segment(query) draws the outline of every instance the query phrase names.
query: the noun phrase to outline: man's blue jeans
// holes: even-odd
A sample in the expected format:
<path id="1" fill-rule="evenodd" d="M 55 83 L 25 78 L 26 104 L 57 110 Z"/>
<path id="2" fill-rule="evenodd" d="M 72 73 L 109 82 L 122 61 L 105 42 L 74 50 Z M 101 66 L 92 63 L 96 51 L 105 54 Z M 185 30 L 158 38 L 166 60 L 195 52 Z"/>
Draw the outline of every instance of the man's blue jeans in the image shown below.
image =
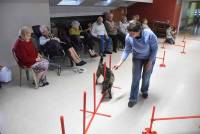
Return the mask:
<path id="1" fill-rule="evenodd" d="M 110 37 L 107 39 L 106 36 L 102 35 L 100 35 L 100 53 L 104 53 L 104 51 L 110 51 L 111 49 L 111 45 L 112 41 Z M 105 44 L 106 42 L 106 46 Z"/>
<path id="2" fill-rule="evenodd" d="M 134 59 L 133 57 L 132 63 L 133 61 L 132 74 L 132 80 L 131 91 L 129 101 L 137 102 L 139 87 L 139 85 L 141 77 L 142 75 L 142 81 L 141 92 L 143 93 L 147 93 L 148 91 L 150 79 L 153 69 L 154 63 L 155 65 L 155 59 L 152 63 L 152 67 L 148 70 L 146 70 L 144 69 L 146 64 L 148 60 L 138 59 Z"/>

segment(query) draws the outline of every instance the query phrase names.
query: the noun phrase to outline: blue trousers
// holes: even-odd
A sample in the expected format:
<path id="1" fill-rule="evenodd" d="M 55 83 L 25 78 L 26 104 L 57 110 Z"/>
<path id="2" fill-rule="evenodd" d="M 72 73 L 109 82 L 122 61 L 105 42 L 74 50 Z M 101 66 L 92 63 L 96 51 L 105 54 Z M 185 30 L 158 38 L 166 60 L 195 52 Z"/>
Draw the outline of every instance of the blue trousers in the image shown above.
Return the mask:
<path id="1" fill-rule="evenodd" d="M 149 70 L 145 70 L 145 66 L 148 60 L 138 59 L 134 59 L 133 57 L 132 63 L 133 61 L 132 74 L 132 82 L 130 96 L 129 101 L 132 101 L 137 102 L 139 87 L 141 77 L 142 75 L 142 79 L 141 92 L 143 93 L 147 93 L 148 91 L 150 80 L 151 74 L 152 74 L 154 63 L 155 65 L 155 59 L 152 63 L 152 65 L 150 69 Z"/>
<path id="2" fill-rule="evenodd" d="M 104 53 L 104 51 L 112 50 L 111 49 L 111 45 L 112 41 L 110 37 L 107 39 L 104 35 L 100 35 L 100 53 Z M 106 43 L 106 44 L 105 45 L 105 43 Z"/>

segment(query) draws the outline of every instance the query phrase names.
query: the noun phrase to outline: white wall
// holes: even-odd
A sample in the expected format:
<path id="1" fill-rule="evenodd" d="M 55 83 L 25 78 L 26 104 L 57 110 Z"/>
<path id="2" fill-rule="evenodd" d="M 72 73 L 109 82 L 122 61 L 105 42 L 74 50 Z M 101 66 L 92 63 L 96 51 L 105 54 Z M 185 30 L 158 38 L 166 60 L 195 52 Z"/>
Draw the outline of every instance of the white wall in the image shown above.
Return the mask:
<path id="1" fill-rule="evenodd" d="M 49 4 L 48 2 L 37 2 L 39 3 L 33 2 L 19 2 L 21 3 L 13 2 L 0 2 L 0 31 L 1 29 L 0 36 L 0 64 L 6 65 L 7 66 L 11 66 L 15 64 L 16 64 L 13 59 L 12 54 L 10 51 L 12 46 L 17 38 L 19 28 L 24 25 L 30 26 L 40 24 L 45 24 L 49 25 L 50 23 Z"/>
<path id="2" fill-rule="evenodd" d="M 79 6 L 81 7 L 77 6 L 52 6 L 54 7 L 50 7 L 50 16 L 53 17 L 60 17 L 75 16 L 80 16 L 95 15 L 102 15 L 102 13 L 103 13 L 110 10 L 111 9 L 116 7 L 91 7 Z"/>

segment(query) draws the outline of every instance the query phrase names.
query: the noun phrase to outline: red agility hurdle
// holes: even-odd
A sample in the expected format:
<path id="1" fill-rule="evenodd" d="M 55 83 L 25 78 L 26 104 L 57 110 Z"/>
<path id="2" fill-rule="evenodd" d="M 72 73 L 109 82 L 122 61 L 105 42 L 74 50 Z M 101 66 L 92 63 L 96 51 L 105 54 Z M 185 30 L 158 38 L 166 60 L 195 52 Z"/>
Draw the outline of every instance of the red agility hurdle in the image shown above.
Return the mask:
<path id="1" fill-rule="evenodd" d="M 161 47 L 163 49 L 165 49 L 166 44 L 165 41 L 166 40 L 164 40 Z"/>
<path id="2" fill-rule="evenodd" d="M 179 53 L 184 54 L 186 54 L 185 50 L 186 44 L 186 40 L 182 42 L 184 43 L 182 47 L 183 47 L 182 51 Z"/>
<path id="3" fill-rule="evenodd" d="M 79 110 L 82 111 L 83 111 L 83 134 L 87 134 L 88 131 L 90 126 L 91 126 L 93 120 L 96 114 L 97 115 L 108 117 L 111 117 L 111 115 L 104 114 L 100 113 L 97 113 L 98 110 L 102 102 L 105 97 L 106 93 L 105 95 L 104 93 L 100 101 L 97 106 L 92 113 L 92 111 L 87 111 L 86 108 L 86 92 L 84 92 L 84 100 L 83 98 L 84 101 L 83 106 L 83 110 Z M 86 113 L 88 113 L 92 114 L 92 116 L 87 125 L 86 123 Z"/>
<path id="4" fill-rule="evenodd" d="M 159 134 L 157 132 L 152 130 L 153 126 L 153 124 L 155 121 L 170 120 L 177 120 L 192 119 L 200 119 L 200 116 L 186 116 L 174 117 L 160 118 L 155 118 L 155 106 L 153 106 L 152 115 L 150 122 L 150 127 L 149 128 L 145 128 L 145 131 L 142 132 L 142 134 Z"/>
<path id="5" fill-rule="evenodd" d="M 112 55 L 110 53 L 109 58 L 109 67 L 111 70 L 112 64 Z"/>
<path id="6" fill-rule="evenodd" d="M 100 113 L 98 113 L 98 110 L 102 102 L 106 95 L 106 93 L 103 94 L 97 106 L 96 105 L 96 75 L 97 74 L 93 73 L 93 99 L 94 107 L 93 111 L 88 111 L 86 108 L 86 92 L 84 92 L 83 107 L 83 109 L 79 110 L 83 112 L 83 134 L 87 134 L 89 127 L 90 127 L 95 116 L 96 115 L 107 117 L 111 117 L 111 115 Z M 86 123 L 86 113 L 88 113 L 92 114 L 92 116 L 87 125 Z M 105 66 L 105 63 L 104 64 Z M 105 73 L 104 74 L 105 76 Z"/>
<path id="7" fill-rule="evenodd" d="M 110 54 L 109 57 L 109 67 L 112 71 L 112 54 Z M 106 72 L 106 63 L 104 63 L 104 73 Z M 112 86 L 112 87 L 117 89 L 121 89 L 121 88 L 116 86 Z M 104 74 L 104 78 L 106 78 L 106 75 Z"/>
<path id="8" fill-rule="evenodd" d="M 61 129 L 62 133 L 63 134 L 65 134 L 65 130 L 64 121 L 64 116 L 60 116 Z"/>
<path id="9" fill-rule="evenodd" d="M 182 51 L 179 53 L 184 54 L 186 54 L 185 50 L 186 44 L 186 37 L 184 35 L 183 41 L 182 39 L 183 45 L 173 45 L 175 46 L 182 47 Z"/>
<path id="10" fill-rule="evenodd" d="M 160 67 L 166 67 L 165 61 L 166 51 L 164 49 L 163 54 L 163 56 L 161 57 L 156 57 L 157 59 L 161 59 L 162 60 L 162 64 L 161 62 Z"/>

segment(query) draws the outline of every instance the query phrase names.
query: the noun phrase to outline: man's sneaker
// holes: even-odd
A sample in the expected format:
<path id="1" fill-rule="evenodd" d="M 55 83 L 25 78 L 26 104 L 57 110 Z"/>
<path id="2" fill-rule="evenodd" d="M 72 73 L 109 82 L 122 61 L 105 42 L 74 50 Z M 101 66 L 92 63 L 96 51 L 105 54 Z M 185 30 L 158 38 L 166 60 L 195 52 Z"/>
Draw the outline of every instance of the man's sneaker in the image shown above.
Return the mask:
<path id="1" fill-rule="evenodd" d="M 148 93 L 142 93 L 142 97 L 145 99 L 148 98 Z"/>
<path id="2" fill-rule="evenodd" d="M 134 101 L 129 101 L 128 103 L 128 107 L 131 108 L 137 103 Z"/>

